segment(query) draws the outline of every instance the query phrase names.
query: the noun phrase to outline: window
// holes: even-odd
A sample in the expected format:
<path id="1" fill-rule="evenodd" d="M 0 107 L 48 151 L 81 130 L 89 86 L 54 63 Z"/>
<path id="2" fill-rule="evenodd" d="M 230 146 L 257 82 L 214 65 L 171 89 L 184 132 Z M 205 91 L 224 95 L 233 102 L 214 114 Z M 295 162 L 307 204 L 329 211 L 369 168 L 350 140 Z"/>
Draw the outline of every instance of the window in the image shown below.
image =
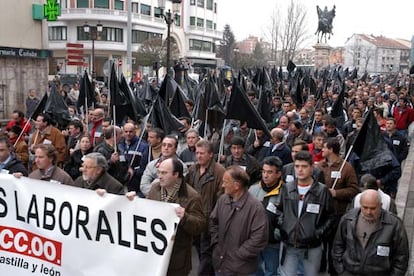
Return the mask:
<path id="1" fill-rule="evenodd" d="M 118 28 L 104 27 L 102 33 L 98 36 L 98 40 L 103 41 L 123 42 L 123 29 Z M 90 34 L 85 33 L 83 27 L 84 26 L 78 26 L 77 29 L 77 40 L 81 41 L 90 40 Z"/>
<path id="2" fill-rule="evenodd" d="M 212 28 L 213 30 L 213 21 L 209 20 L 206 20 L 206 28 L 211 30 Z"/>
<path id="3" fill-rule="evenodd" d="M 131 3 L 132 7 L 132 12 L 135 13 L 139 13 L 139 4 L 135 2 L 133 2 Z"/>
<path id="4" fill-rule="evenodd" d="M 215 23 L 212 25 L 214 26 L 214 30 L 217 30 L 217 24 Z"/>
<path id="5" fill-rule="evenodd" d="M 150 16 L 151 14 L 151 6 L 145 4 L 141 4 L 141 14 L 142 14 Z"/>
<path id="6" fill-rule="evenodd" d="M 106 28 L 104 27 L 102 34 L 102 40 L 108 41 L 119 42 L 123 42 L 123 29 L 117 28 Z"/>
<path id="7" fill-rule="evenodd" d="M 192 16 L 190 16 L 190 26 L 195 26 L 196 17 Z"/>
<path id="8" fill-rule="evenodd" d="M 190 39 L 190 50 L 196 51 L 213 52 L 213 43 L 212 43 L 208 41 L 204 41 L 200 40 Z"/>
<path id="9" fill-rule="evenodd" d="M 160 18 L 161 18 L 162 12 L 161 8 L 157 7 L 154 7 L 154 16 Z"/>
<path id="10" fill-rule="evenodd" d="M 198 40 L 190 39 L 190 50 L 199 51 L 201 50 L 202 46 L 202 41 Z"/>
<path id="11" fill-rule="evenodd" d="M 197 18 L 197 27 L 204 27 L 204 19 L 202 18 Z"/>
<path id="12" fill-rule="evenodd" d="M 207 41 L 203 41 L 202 47 L 202 51 L 208 52 L 212 52 L 212 43 Z"/>
<path id="13" fill-rule="evenodd" d="M 204 0 L 197 0 L 197 6 L 200 7 L 204 8 Z"/>
<path id="14" fill-rule="evenodd" d="M 89 0 L 77 0 L 77 8 L 89 8 Z"/>
<path id="15" fill-rule="evenodd" d="M 194 5 L 193 6 L 195 5 L 195 0 L 190 0 L 190 5 Z"/>
<path id="16" fill-rule="evenodd" d="M 104 8 L 109 9 L 109 0 L 94 0 L 94 8 Z"/>
<path id="17" fill-rule="evenodd" d="M 214 13 L 217 13 L 217 3 L 214 3 Z"/>
<path id="18" fill-rule="evenodd" d="M 142 43 L 147 40 L 150 39 L 157 38 L 162 39 L 162 34 L 148 32 L 137 30 L 132 30 L 132 43 Z"/>
<path id="19" fill-rule="evenodd" d="M 67 27 L 65 26 L 54 26 L 48 28 L 48 37 L 49 41 L 63 41 L 67 40 Z"/>
<path id="20" fill-rule="evenodd" d="M 115 10 L 124 10 L 124 1 L 119 0 L 115 0 Z"/>
<path id="21" fill-rule="evenodd" d="M 174 22 L 176 26 L 181 26 L 181 16 L 177 14 L 176 13 Z"/>
<path id="22" fill-rule="evenodd" d="M 207 0 L 206 7 L 208 10 L 213 10 L 213 0 Z"/>

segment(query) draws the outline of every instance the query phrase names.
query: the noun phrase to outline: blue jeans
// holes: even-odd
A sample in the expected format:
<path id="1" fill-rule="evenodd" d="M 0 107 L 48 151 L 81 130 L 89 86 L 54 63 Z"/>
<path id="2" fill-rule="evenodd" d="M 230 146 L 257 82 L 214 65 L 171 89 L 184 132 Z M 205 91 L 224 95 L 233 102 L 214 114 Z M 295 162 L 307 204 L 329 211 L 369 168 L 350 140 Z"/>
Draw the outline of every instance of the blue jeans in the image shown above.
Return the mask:
<path id="1" fill-rule="evenodd" d="M 260 253 L 259 258 L 259 263 L 258 272 L 255 274 L 258 276 L 277 276 L 279 264 L 279 258 L 280 244 L 268 246 Z"/>
<path id="2" fill-rule="evenodd" d="M 304 275 L 309 276 L 318 276 L 319 269 L 322 253 L 322 245 L 315 248 L 305 249 L 300 249 L 288 246 L 285 246 L 285 250 L 286 250 L 283 264 L 281 263 L 279 267 L 281 276 L 288 276 L 297 275 L 299 264 L 301 261 L 303 265 L 303 271 Z M 281 253 L 283 249 L 283 245 L 281 251 Z"/>

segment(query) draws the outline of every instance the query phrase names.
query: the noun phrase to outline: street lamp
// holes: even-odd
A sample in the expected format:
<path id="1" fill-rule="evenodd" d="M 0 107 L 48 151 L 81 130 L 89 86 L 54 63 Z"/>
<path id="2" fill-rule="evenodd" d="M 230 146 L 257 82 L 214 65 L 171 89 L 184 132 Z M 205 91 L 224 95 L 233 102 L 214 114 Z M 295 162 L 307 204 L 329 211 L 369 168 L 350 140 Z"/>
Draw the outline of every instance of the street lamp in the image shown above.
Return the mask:
<path id="1" fill-rule="evenodd" d="M 171 48 L 170 50 L 171 45 L 170 40 L 171 42 L 171 36 L 170 29 L 171 25 L 174 21 L 173 14 L 172 15 L 170 8 L 164 15 L 164 11 L 166 6 L 166 0 L 158 0 L 158 5 L 161 10 L 161 16 L 164 18 L 167 25 L 167 48 L 166 67 L 167 69 L 166 74 L 170 73 L 169 72 L 170 66 L 170 58 L 171 52 L 170 54 Z M 181 5 L 182 0 L 172 0 L 173 6 L 173 12 L 179 11 L 180 3 Z"/>
<path id="2" fill-rule="evenodd" d="M 87 22 L 86 21 L 83 27 L 84 33 L 89 35 L 92 41 L 92 55 L 90 67 L 90 73 L 92 76 L 93 81 L 96 77 L 95 62 L 95 49 L 94 45 L 95 40 L 98 40 L 103 30 L 103 26 L 98 20 L 98 24 L 95 26 L 89 26 Z"/>

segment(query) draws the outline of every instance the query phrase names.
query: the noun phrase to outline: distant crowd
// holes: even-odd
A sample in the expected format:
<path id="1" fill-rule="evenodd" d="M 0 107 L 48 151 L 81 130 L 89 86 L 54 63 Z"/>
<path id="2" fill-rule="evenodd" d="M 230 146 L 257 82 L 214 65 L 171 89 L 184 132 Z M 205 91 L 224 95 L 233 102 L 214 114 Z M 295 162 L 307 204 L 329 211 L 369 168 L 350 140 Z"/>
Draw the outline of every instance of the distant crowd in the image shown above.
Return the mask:
<path id="1" fill-rule="evenodd" d="M 398 183 L 409 148 L 408 128 L 414 120 L 414 94 L 409 94 L 409 84 L 400 82 L 398 86 L 383 81 L 377 82 L 346 80 L 346 95 L 342 104 L 340 120 L 330 114 L 338 95 L 330 85 L 318 98 L 307 89 L 302 90 L 303 106 L 297 106 L 286 84 L 284 97 L 276 90 L 272 92 L 271 107 L 271 122 L 267 122 L 269 131 L 250 129 L 247 123 L 228 119 L 221 129 L 201 132 L 194 124 L 194 117 L 179 117 L 183 127 L 176 132 L 167 133 L 144 119 L 138 122 L 128 119 L 120 126 L 115 126 L 110 118 L 108 92 L 96 89 L 97 105 L 85 114 L 78 114 L 79 85 L 75 84 L 68 93 L 62 91 L 72 120 L 62 129 L 57 128 L 50 114 L 41 113 L 32 119 L 31 115 L 40 101 L 36 90 L 30 90 L 26 102 L 26 110 L 15 110 L 0 137 L 0 169 L 5 173 L 95 190 L 99 194 L 110 193 L 125 195 L 131 200 L 138 197 L 180 204 L 175 210 L 180 219 L 167 275 L 188 275 L 191 270 L 191 247 L 195 246 L 199 256 L 198 275 L 314 275 L 327 270 L 330 275 L 404 275 L 408 266 L 408 242 L 404 226 L 397 216 L 394 200 L 399 186 L 410 183 Z M 379 128 L 380 139 L 391 153 L 391 159 L 371 169 L 363 169 L 358 162 L 361 157 L 351 151 L 365 120 L 370 113 L 374 116 Z M 246 79 L 247 95 L 253 106 L 258 107 L 259 96 Z M 187 98 L 185 105 L 189 114 L 193 114 L 195 102 Z M 232 94 L 232 85 L 226 85 L 224 93 Z"/>

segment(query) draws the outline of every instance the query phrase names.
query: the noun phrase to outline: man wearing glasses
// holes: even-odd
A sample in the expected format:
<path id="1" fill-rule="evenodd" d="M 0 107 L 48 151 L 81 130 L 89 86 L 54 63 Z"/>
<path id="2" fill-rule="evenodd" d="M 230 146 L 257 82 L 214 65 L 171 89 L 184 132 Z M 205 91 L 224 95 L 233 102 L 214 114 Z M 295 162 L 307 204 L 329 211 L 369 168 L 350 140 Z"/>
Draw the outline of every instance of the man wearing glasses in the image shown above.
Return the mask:
<path id="1" fill-rule="evenodd" d="M 102 195 L 107 192 L 109 193 L 123 195 L 124 193 L 124 189 L 123 185 L 109 174 L 107 172 L 108 167 L 108 163 L 105 157 L 101 153 L 93 152 L 95 153 L 90 153 L 84 156 L 84 160 L 81 169 L 82 175 L 77 178 L 74 183 L 74 186 L 88 189 L 92 190 L 96 190 L 98 194 Z"/>

